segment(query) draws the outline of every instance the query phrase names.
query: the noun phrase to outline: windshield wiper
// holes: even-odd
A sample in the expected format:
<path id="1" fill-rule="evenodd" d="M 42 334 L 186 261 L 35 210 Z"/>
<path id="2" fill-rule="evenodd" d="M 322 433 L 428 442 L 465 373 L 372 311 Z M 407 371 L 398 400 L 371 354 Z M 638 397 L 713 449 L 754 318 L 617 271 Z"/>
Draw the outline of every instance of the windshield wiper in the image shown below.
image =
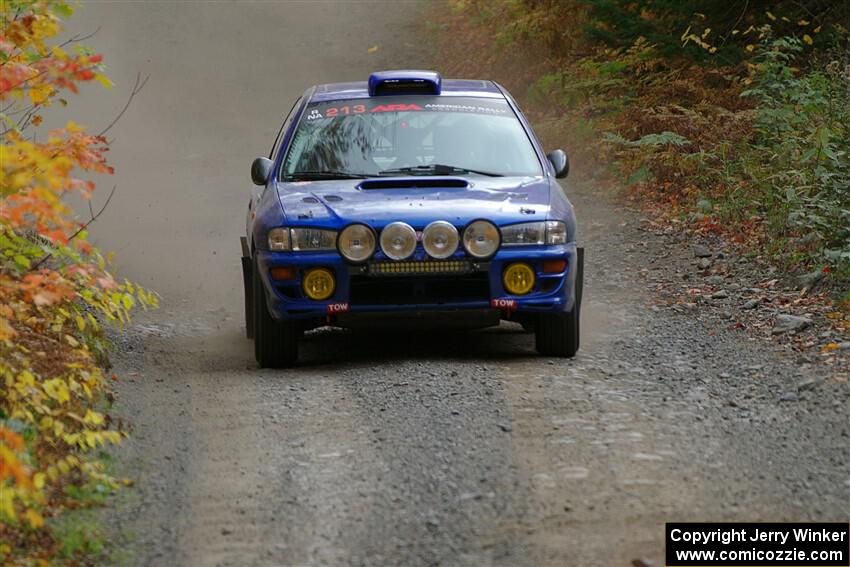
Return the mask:
<path id="1" fill-rule="evenodd" d="M 443 164 L 430 164 L 381 170 L 378 175 L 390 175 L 402 173 L 407 173 L 413 175 L 440 175 L 463 174 L 476 174 L 494 177 L 502 177 L 503 175 L 499 173 L 478 170 Z"/>
<path id="2" fill-rule="evenodd" d="M 367 179 L 375 176 L 370 174 L 361 173 L 338 171 L 298 171 L 284 176 L 283 181 L 297 181 L 320 180 L 349 179 Z"/>

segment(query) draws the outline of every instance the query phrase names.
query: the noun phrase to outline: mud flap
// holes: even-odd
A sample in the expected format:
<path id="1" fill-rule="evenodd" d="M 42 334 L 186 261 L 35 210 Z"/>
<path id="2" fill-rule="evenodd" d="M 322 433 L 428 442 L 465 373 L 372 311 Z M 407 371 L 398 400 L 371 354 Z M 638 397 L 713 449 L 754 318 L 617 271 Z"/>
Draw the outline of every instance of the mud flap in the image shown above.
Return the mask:
<path id="1" fill-rule="evenodd" d="M 575 300 L 580 309 L 582 299 L 583 289 L 584 258 L 585 249 L 581 247 L 577 247 L 577 269 L 575 287 Z"/>
<path id="2" fill-rule="evenodd" d="M 244 295 L 245 301 L 244 305 L 245 313 L 246 336 L 250 339 L 253 338 L 254 331 L 253 312 L 253 303 L 252 260 L 250 254 L 250 250 L 246 237 L 240 237 L 241 248 L 242 252 L 241 262 L 242 266 Z"/>

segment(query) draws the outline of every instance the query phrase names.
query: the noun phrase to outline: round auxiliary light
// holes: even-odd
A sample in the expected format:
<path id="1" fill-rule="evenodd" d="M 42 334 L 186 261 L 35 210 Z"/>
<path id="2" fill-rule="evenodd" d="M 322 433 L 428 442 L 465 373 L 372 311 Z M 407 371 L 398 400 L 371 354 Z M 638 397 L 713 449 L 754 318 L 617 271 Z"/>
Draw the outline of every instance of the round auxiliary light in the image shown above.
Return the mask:
<path id="1" fill-rule="evenodd" d="M 352 224 L 341 231 L 338 240 L 338 247 L 341 255 L 348 260 L 354 262 L 362 262 L 371 257 L 375 250 L 376 244 L 376 238 L 373 230 L 369 227 L 363 224 Z"/>
<path id="2" fill-rule="evenodd" d="M 445 221 L 434 221 L 425 228 L 422 235 L 423 246 L 426 252 L 432 257 L 436 259 L 444 259 L 450 257 L 457 250 L 459 243 L 459 236 L 457 230 L 452 224 Z"/>
<path id="3" fill-rule="evenodd" d="M 514 295 L 524 295 L 531 291 L 535 282 L 535 276 L 534 272 L 529 265 L 522 263 L 513 263 L 508 266 L 503 273 L 503 284 L 507 292 Z"/>
<path id="4" fill-rule="evenodd" d="M 496 226 L 491 222 L 484 220 L 478 220 L 469 224 L 465 229 L 463 233 L 463 245 L 467 252 L 473 257 L 481 259 L 489 258 L 497 251 L 500 245 L 500 235 Z"/>
<path id="5" fill-rule="evenodd" d="M 311 299 L 319 301 L 325 300 L 329 298 L 333 295 L 335 288 L 335 280 L 332 272 L 325 268 L 314 268 L 306 272 L 303 281 L 303 288 L 306 295 Z"/>
<path id="6" fill-rule="evenodd" d="M 409 225 L 402 222 L 394 222 L 389 224 L 381 231 L 380 240 L 381 249 L 390 259 L 397 260 L 402 260 L 411 256 L 416 248 L 416 231 Z"/>

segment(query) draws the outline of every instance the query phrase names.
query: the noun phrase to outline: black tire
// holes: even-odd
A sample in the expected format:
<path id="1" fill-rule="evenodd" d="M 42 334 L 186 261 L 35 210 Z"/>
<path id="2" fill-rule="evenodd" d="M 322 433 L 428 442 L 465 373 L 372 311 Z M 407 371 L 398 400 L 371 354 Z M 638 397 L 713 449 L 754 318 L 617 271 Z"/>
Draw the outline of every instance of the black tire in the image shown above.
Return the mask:
<path id="1" fill-rule="evenodd" d="M 558 313 L 539 315 L 535 331 L 535 340 L 536 350 L 542 355 L 547 356 L 573 358 L 578 351 L 580 342 L 580 329 L 579 316 L 580 308 L 577 304 L 570 312 L 564 314 Z"/>
<path id="2" fill-rule="evenodd" d="M 260 368 L 279 368 L 291 366 L 296 362 L 298 354 L 298 332 L 291 323 L 284 323 L 276 321 L 269 312 L 266 301 L 266 295 L 259 272 L 259 268 L 256 259 L 252 263 L 253 314 L 255 351 L 255 357 Z"/>
<path id="3" fill-rule="evenodd" d="M 244 302 L 244 312 L 246 335 L 248 339 L 254 338 L 254 322 L 253 287 L 253 271 L 251 258 L 242 258 Z"/>
<path id="4" fill-rule="evenodd" d="M 535 342 L 536 350 L 542 355 L 547 356 L 573 358 L 578 351 L 580 344 L 580 314 L 583 289 L 583 270 L 584 250 L 579 248 L 577 256 L 577 268 L 575 288 L 575 302 L 571 311 L 564 313 L 550 313 L 538 315 L 535 331 Z"/>

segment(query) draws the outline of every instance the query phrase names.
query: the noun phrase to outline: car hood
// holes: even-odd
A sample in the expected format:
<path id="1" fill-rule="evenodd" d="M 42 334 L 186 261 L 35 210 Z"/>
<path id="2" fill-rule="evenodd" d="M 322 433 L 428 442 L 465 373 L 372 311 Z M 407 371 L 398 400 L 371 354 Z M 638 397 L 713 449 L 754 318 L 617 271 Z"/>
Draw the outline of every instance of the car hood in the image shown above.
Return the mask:
<path id="1" fill-rule="evenodd" d="M 498 224 L 547 219 L 550 201 L 550 185 L 548 179 L 543 177 L 466 178 L 456 177 L 416 177 L 381 178 L 376 180 L 343 180 L 278 183 L 278 194 L 289 226 L 329 226 L 336 227 L 353 222 L 362 222 L 379 229 L 391 222 L 404 221 L 420 229 L 433 220 L 445 220 L 457 225 L 464 225 L 475 219 L 488 219 Z M 367 188 L 378 182 L 383 188 Z M 457 187 L 465 182 L 467 187 Z"/>

